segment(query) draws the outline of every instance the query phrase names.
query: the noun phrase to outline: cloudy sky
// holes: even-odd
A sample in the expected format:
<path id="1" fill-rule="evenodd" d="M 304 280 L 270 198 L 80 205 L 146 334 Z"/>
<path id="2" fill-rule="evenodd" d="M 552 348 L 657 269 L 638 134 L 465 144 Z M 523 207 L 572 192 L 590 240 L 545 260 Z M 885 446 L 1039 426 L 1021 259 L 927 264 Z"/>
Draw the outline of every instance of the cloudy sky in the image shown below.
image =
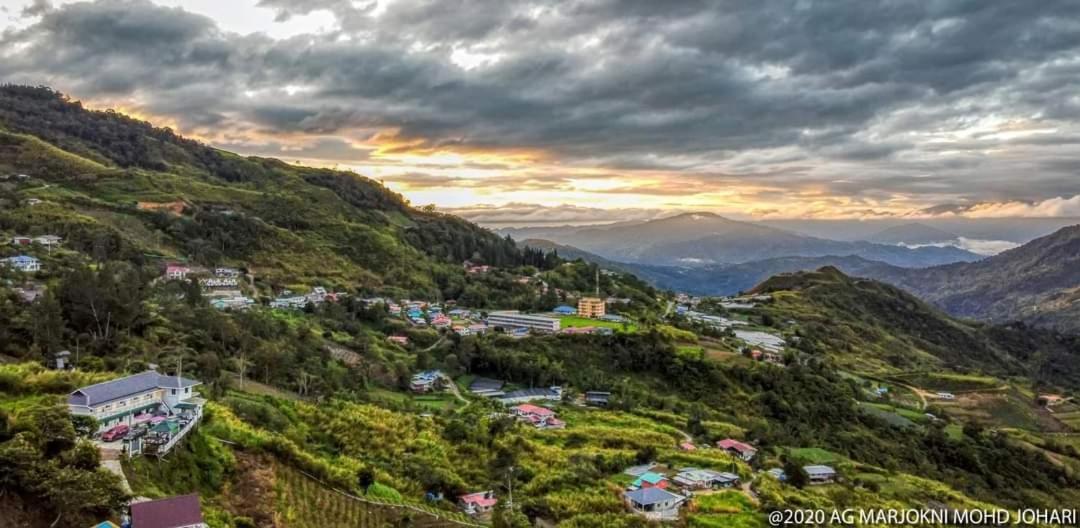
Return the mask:
<path id="1" fill-rule="evenodd" d="M 752 218 L 858 218 L 941 214 L 977 216 L 1080 216 L 1080 2 L 1073 0 L 831 0 L 684 0 L 108 0 L 86 1 L 0 0 L 0 81 L 50 85 L 94 107 L 118 109 L 240 153 L 273 156 L 299 163 L 353 169 L 402 192 L 414 202 L 480 215 L 503 213 L 574 219 L 639 218 L 673 210 L 703 210 Z"/>

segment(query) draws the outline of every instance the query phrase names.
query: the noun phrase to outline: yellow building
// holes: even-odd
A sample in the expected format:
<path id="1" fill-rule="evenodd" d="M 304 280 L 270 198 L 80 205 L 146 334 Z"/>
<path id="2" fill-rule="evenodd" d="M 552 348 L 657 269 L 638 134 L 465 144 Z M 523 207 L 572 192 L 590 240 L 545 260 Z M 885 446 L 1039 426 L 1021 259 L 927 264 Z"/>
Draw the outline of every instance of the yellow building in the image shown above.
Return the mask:
<path id="1" fill-rule="evenodd" d="M 585 297 L 578 300 L 578 315 L 582 317 L 597 318 L 604 316 L 606 312 L 604 299 L 592 297 Z"/>

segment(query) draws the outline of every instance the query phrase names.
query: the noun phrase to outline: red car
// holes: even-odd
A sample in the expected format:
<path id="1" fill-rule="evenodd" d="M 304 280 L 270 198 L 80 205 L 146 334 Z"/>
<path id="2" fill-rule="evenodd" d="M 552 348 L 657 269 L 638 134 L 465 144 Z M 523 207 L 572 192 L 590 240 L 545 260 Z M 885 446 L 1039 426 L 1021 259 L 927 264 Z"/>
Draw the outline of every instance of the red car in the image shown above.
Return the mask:
<path id="1" fill-rule="evenodd" d="M 116 426 L 102 434 L 102 441 L 114 441 L 123 438 L 127 434 L 130 429 L 128 425 L 121 424 Z"/>

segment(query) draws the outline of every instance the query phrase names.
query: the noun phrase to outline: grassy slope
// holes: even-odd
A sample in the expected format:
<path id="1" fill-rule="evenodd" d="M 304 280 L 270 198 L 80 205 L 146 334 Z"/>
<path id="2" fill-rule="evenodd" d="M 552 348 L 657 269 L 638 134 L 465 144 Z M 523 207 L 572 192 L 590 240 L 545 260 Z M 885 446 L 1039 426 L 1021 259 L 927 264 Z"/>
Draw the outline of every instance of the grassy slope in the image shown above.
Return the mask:
<path id="1" fill-rule="evenodd" d="M 817 271 L 778 275 L 760 284 L 754 291 L 773 294 L 775 301 L 762 309 L 779 320 L 795 319 L 801 339 L 807 341 L 801 348 L 833 356 L 840 364 L 855 370 L 872 373 L 923 372 L 948 369 L 1006 376 L 1034 376 L 1039 382 L 1074 387 L 1080 385 L 1080 373 L 1066 367 L 1076 363 L 1075 341 L 1025 329 L 993 327 L 954 319 L 899 289 L 879 282 L 848 277 L 834 268 L 823 268 Z"/>

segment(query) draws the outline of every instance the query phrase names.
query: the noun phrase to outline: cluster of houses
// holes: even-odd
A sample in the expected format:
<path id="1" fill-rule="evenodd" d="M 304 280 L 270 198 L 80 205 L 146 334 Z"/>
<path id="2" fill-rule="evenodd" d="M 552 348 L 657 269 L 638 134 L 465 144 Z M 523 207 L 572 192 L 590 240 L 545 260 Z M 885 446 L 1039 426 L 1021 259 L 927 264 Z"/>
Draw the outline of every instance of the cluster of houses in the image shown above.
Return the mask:
<path id="1" fill-rule="evenodd" d="M 67 404 L 72 415 L 93 417 L 98 425 L 95 435 L 101 439 L 103 448 L 115 448 L 118 441 L 120 449 L 130 457 L 143 454 L 164 456 L 194 428 L 202 418 L 206 400 L 198 396 L 193 390 L 200 382 L 180 376 L 169 376 L 152 369 L 141 373 L 79 388 L 69 394 Z"/>
<path id="2" fill-rule="evenodd" d="M 661 472 L 654 463 L 628 468 L 624 473 L 634 478 L 624 494 L 624 501 L 631 510 L 651 520 L 678 520 L 680 510 L 689 498 L 696 492 L 704 490 L 732 488 L 740 486 L 740 477 L 735 473 L 688 467 L 671 472 Z"/>
<path id="3" fill-rule="evenodd" d="M 314 287 L 311 292 L 305 295 L 297 295 L 287 290 L 270 302 L 270 307 L 277 309 L 285 309 L 298 310 L 303 309 L 309 305 L 317 306 L 327 302 L 337 302 L 348 294 L 341 292 L 331 292 L 323 287 Z"/>
<path id="4" fill-rule="evenodd" d="M 45 235 L 33 237 L 29 236 L 16 235 L 12 237 L 10 243 L 14 246 L 23 247 L 37 245 L 47 248 L 54 248 L 60 246 L 63 241 L 62 237 L 55 235 Z"/>
<path id="5" fill-rule="evenodd" d="M 28 248 L 34 246 L 39 246 L 50 250 L 61 245 L 63 241 L 62 237 L 55 235 L 43 235 L 34 237 L 19 235 L 11 237 L 9 244 L 19 248 Z M 0 265 L 25 273 L 35 273 L 42 270 L 42 266 L 41 262 L 38 258 L 25 254 L 22 254 L 11 257 L 0 259 Z"/>

